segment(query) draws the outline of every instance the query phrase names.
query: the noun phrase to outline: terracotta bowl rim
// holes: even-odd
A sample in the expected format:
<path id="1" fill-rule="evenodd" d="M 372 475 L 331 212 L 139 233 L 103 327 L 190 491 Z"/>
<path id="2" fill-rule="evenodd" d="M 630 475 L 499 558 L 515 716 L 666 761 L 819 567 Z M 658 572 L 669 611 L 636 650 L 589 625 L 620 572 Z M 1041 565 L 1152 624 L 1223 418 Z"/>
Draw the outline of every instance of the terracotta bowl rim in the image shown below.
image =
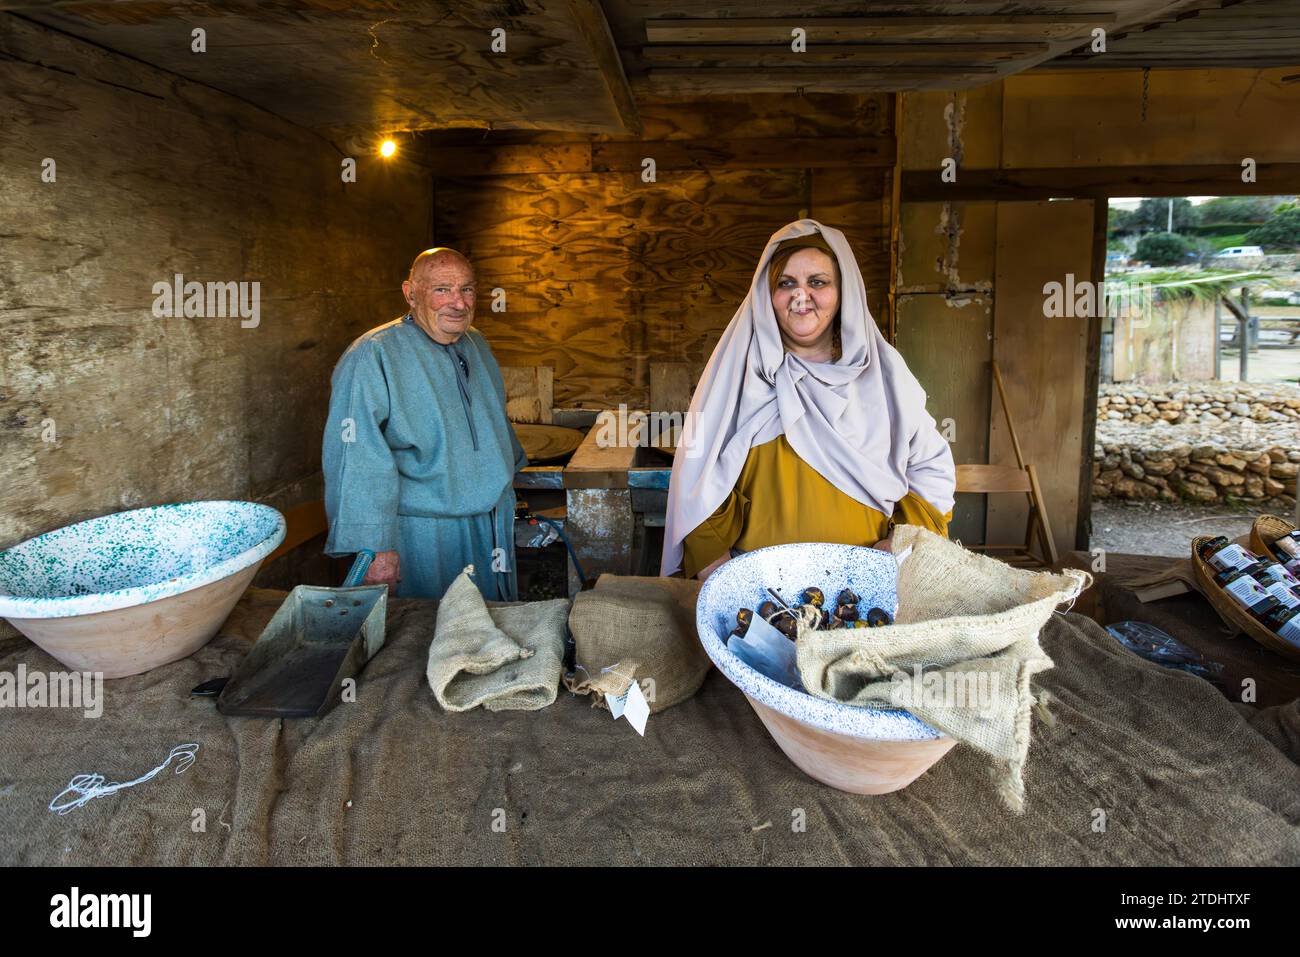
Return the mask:
<path id="1" fill-rule="evenodd" d="M 756 671 L 726 648 L 725 642 L 708 619 L 708 599 L 711 589 L 734 563 L 744 563 L 764 553 L 828 544 L 868 554 L 863 556 L 867 561 L 878 561 L 888 554 L 876 549 L 832 543 L 792 543 L 751 550 L 729 561 L 705 581 L 699 593 L 696 609 L 697 630 L 706 652 L 717 668 L 742 692 L 788 718 L 804 725 L 848 737 L 879 741 L 917 741 L 938 739 L 946 736 L 906 710 L 865 708 L 818 697 L 787 686 Z"/>
<path id="2" fill-rule="evenodd" d="M 79 526 L 102 523 L 121 515 L 213 506 L 238 506 L 232 512 L 242 509 L 274 515 L 275 526 L 271 534 L 238 554 L 196 571 L 157 582 L 83 595 L 38 597 L 13 595 L 0 592 L 0 618 L 42 620 L 71 617 L 115 610 L 146 604 L 185 593 L 230 577 L 261 561 L 283 542 L 286 532 L 286 520 L 277 509 L 260 503 L 236 500 L 199 500 L 151 506 L 110 513 L 67 525 L 36 536 L 0 552 L 0 559 L 9 552 L 27 547 L 44 539 L 65 534 Z"/>

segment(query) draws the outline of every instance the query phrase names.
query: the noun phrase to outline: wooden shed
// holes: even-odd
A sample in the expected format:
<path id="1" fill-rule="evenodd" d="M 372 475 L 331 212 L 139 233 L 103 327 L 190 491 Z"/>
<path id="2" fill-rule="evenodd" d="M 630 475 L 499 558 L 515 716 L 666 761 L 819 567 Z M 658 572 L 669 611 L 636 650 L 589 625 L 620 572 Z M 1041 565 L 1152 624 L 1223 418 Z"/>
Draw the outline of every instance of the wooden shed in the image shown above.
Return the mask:
<path id="1" fill-rule="evenodd" d="M 640 742 L 585 701 L 557 700 L 553 675 L 545 715 L 436 711 L 427 671 L 438 606 L 413 597 L 388 617 L 389 645 L 364 674 L 362 700 L 308 727 L 232 721 L 189 696 L 241 664 L 286 595 L 247 586 L 336 585 L 346 565 L 326 560 L 322 444 L 333 371 L 350 342 L 405 312 L 401 283 L 419 250 L 452 246 L 473 262 L 479 290 L 474 322 L 502 367 L 514 426 L 576 430 L 574 446 L 516 472 L 517 543 L 561 557 L 560 589 L 572 595 L 596 575 L 657 576 L 672 443 L 599 441 L 599 432 L 645 412 L 682 413 L 773 232 L 805 217 L 842 229 L 857 257 L 873 318 L 928 392 L 928 407 L 960 467 L 1032 464 L 1054 551 L 1088 566 L 1102 315 L 1067 293 L 1064 315 L 1045 306 L 1054 289 L 1082 289 L 1104 281 L 1108 197 L 1300 193 L 1300 0 L 884 0 L 750 0 L 0 0 L 0 551 L 87 519 L 163 504 L 219 501 L 287 515 L 288 537 L 229 594 L 220 635 L 142 678 L 124 670 L 103 732 L 72 711 L 0 714 L 0 858 L 5 863 L 1000 863 L 1296 863 L 1295 672 L 1279 654 L 1235 641 L 1227 677 L 1259 683 L 1258 715 L 1209 686 L 1122 653 L 1100 622 L 1056 614 L 1041 629 L 1063 715 L 1056 742 L 1029 762 L 1030 816 L 992 814 L 1000 796 L 978 760 L 961 748 L 903 800 L 873 802 L 802 777 L 769 739 L 760 707 L 711 671 L 692 632 L 687 651 L 702 662 L 694 688 Z M 1024 494 L 962 494 L 949 533 L 968 547 L 1024 540 L 1031 511 Z M 44 801 L 83 767 L 154 788 L 157 798 L 114 797 L 102 830 L 49 815 Z M 1228 644 L 1200 595 L 1162 621 Z M 190 735 L 206 749 L 182 779 L 147 769 Z M 53 662 L 1 624 L 0 663 Z M 1087 811 L 1124 804 L 1124 822 L 1102 841 Z M 1297 458 L 1260 464 L 1294 489 Z M 812 813 L 814 827 L 788 841 L 790 811 Z M 563 527 L 573 560 L 530 519 Z M 1030 721 L 1026 669 L 1015 734 Z M 383 622 L 375 603 L 352 617 Z M 280 888 L 240 907 L 281 901 Z"/>
<path id="2" fill-rule="evenodd" d="M 1000 365 L 1026 457 L 1037 465 L 1059 550 L 1086 546 L 1099 335 L 1096 318 L 1043 319 L 1044 284 L 1099 279 L 1108 195 L 1279 193 L 1300 188 L 1300 84 L 1293 75 L 1300 8 L 1293 0 L 973 3 L 751 3 L 539 2 L 193 3 L 1 3 L 5 336 L 0 387 L 7 492 L 0 543 L 113 509 L 180 499 L 249 498 L 287 509 L 320 500 L 319 444 L 330 371 L 348 341 L 401 309 L 397 287 L 414 250 L 437 244 L 464 250 L 492 295 L 475 318 L 503 366 L 545 370 L 555 410 L 680 405 L 745 291 L 764 240 L 781 224 L 807 215 L 843 229 L 857 253 L 875 318 L 921 379 L 960 463 L 1011 463 L 1012 451 L 990 376 L 990 359 Z M 259 319 L 153 317 L 155 281 L 260 282 Z M 1021 500 L 961 496 L 953 532 L 969 543 L 1013 535 L 1025 522 Z"/>

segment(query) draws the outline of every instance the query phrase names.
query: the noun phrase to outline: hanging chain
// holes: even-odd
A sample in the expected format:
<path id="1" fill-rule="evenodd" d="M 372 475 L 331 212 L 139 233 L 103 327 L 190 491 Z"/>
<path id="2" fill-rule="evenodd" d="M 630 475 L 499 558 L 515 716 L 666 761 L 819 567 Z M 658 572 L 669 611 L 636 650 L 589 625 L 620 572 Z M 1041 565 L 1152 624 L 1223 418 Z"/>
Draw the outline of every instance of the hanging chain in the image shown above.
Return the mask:
<path id="1" fill-rule="evenodd" d="M 1146 123 L 1149 91 L 1149 83 L 1150 67 L 1143 67 L 1143 76 L 1141 100 L 1141 122 Z"/>

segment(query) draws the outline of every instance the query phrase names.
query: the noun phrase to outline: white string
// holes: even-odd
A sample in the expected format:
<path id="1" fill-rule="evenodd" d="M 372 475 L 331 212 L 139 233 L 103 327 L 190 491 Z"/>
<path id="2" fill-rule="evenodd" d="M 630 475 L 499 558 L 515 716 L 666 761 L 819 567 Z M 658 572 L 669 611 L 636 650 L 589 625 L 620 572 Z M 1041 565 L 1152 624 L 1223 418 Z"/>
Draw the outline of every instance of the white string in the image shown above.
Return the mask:
<path id="1" fill-rule="evenodd" d="M 163 763 L 137 779 L 127 782 L 105 784 L 105 777 L 100 774 L 79 774 L 73 777 L 68 786 L 50 802 L 49 811 L 63 815 L 86 804 L 92 800 L 151 780 L 163 771 L 176 758 L 180 758 L 174 773 L 181 774 L 195 762 L 199 743 L 187 743 L 174 747 Z M 63 803 L 58 803 L 68 795 L 75 795 Z"/>

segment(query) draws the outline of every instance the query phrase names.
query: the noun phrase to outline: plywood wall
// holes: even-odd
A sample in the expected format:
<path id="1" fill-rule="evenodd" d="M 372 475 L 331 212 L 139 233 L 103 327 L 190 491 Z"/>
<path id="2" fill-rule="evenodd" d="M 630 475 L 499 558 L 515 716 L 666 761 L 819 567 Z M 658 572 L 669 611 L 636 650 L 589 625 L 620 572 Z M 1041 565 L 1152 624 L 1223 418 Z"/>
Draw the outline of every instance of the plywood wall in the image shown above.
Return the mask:
<path id="1" fill-rule="evenodd" d="M 642 106 L 643 139 L 550 137 L 467 149 L 456 140 L 434 145 L 436 242 L 459 248 L 474 260 L 482 291 L 502 290 L 506 308 L 494 313 L 482 292 L 476 322 L 503 364 L 553 366 L 555 399 L 559 406 L 605 407 L 649 402 L 650 363 L 687 362 L 698 373 L 745 295 L 761 252 L 772 231 L 801 216 L 812 216 L 846 231 L 864 275 L 873 314 L 883 323 L 889 276 L 889 168 L 894 156 L 889 97 L 759 97 L 690 102 L 652 102 Z M 656 162 L 654 181 L 645 181 L 643 160 Z"/>
<path id="2" fill-rule="evenodd" d="M 1077 282 L 1092 282 L 1092 253 L 1093 200 L 998 203 L 993 354 L 1003 375 L 1010 410 L 1025 460 L 1036 467 L 1058 551 L 1063 553 L 1075 548 L 1079 500 L 1080 473 L 1084 460 L 1085 373 L 1090 319 L 1086 316 L 1047 317 L 1044 313 L 1044 282 L 1064 283 L 1070 273 Z M 1024 542 L 1028 508 L 1024 495 L 991 495 L 987 512 L 987 540 L 998 543 Z M 1017 465 L 1004 412 L 995 402 L 990 422 L 990 464 Z"/>
<path id="3" fill-rule="evenodd" d="M 951 442 L 954 459 L 958 464 L 987 462 L 990 412 L 989 363 L 992 355 L 996 228 L 996 203 L 916 203 L 903 205 L 900 232 L 897 345 L 928 395 L 927 408 Z M 949 534 L 971 544 L 984 541 L 985 501 L 981 495 L 958 495 Z"/>
<path id="4" fill-rule="evenodd" d="M 285 507 L 320 496 L 319 455 L 330 371 L 354 336 L 401 313 L 399 285 L 411 256 L 428 238 L 428 176 L 359 159 L 357 183 L 342 182 L 340 152 L 326 140 L 228 97 L 11 16 L 0 14 L 0 116 L 0 201 L 4 252 L 0 264 L 0 489 L 0 547 L 81 518 L 148 504 L 203 498 L 252 498 Z M 180 273 L 188 280 L 260 283 L 260 324 L 244 328 L 238 318 L 156 318 L 152 285 Z M 41 180 L 45 159 L 54 160 L 55 181 Z"/>

